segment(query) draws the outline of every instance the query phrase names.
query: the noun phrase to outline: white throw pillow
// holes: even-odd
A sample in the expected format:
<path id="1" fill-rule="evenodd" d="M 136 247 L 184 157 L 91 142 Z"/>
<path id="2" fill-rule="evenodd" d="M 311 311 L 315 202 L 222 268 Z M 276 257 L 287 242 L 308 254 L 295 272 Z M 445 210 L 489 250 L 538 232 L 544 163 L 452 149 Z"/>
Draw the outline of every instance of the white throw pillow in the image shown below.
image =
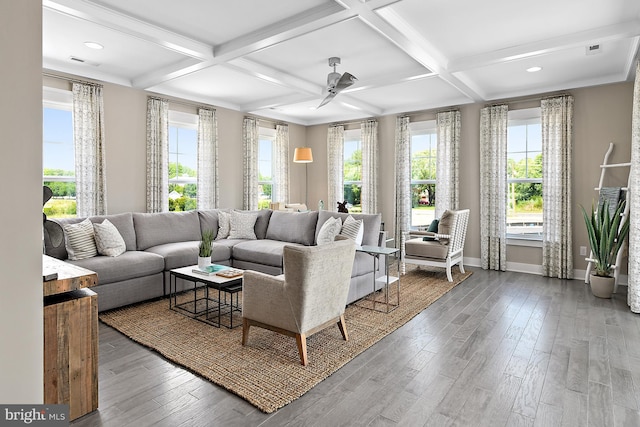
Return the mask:
<path id="1" fill-rule="evenodd" d="M 364 231 L 363 220 L 355 220 L 350 214 L 345 220 L 342 226 L 340 234 L 345 236 L 355 241 L 357 245 L 361 245 L 362 243 Z"/>
<path id="2" fill-rule="evenodd" d="M 218 211 L 218 226 L 219 224 L 218 232 L 216 236 L 215 240 L 219 240 L 228 238 L 230 231 L 230 213 L 226 212 Z"/>
<path id="3" fill-rule="evenodd" d="M 232 211 L 230 217 L 230 229 L 229 238 L 234 239 L 250 239 L 254 240 L 257 239 L 255 232 L 255 224 L 257 220 L 257 213 L 247 213 Z"/>
<path id="4" fill-rule="evenodd" d="M 116 227 L 106 218 L 101 224 L 97 223 L 93 223 L 95 241 L 98 253 L 102 255 L 113 257 L 119 256 L 126 251 L 126 245 L 121 235 Z"/>
<path id="5" fill-rule="evenodd" d="M 333 242 L 335 238 L 340 232 L 342 228 L 342 222 L 340 218 L 330 218 L 325 221 L 320 230 L 318 234 L 317 241 L 317 245 L 321 245 Z"/>
<path id="6" fill-rule="evenodd" d="M 65 237 L 65 244 L 68 255 L 68 259 L 73 260 L 79 260 L 93 257 L 97 255 L 97 250 L 94 238 L 94 230 L 91 222 L 88 218 L 81 222 L 76 224 L 67 224 L 63 225 Z"/>

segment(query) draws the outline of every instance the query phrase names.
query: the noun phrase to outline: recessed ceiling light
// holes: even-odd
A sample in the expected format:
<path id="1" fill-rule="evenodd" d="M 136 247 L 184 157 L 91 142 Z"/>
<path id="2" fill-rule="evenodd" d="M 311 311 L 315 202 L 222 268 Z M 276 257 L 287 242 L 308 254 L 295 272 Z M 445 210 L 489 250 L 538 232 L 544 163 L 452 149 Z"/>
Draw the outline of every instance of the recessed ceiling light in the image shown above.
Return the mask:
<path id="1" fill-rule="evenodd" d="M 542 70 L 542 67 L 538 66 L 534 66 L 527 69 L 525 70 L 528 72 L 532 73 L 537 72 Z"/>
<path id="2" fill-rule="evenodd" d="M 92 49 L 94 49 L 99 50 L 104 48 L 104 46 L 99 43 L 95 42 L 88 41 L 84 43 L 85 45 L 86 46 Z"/>

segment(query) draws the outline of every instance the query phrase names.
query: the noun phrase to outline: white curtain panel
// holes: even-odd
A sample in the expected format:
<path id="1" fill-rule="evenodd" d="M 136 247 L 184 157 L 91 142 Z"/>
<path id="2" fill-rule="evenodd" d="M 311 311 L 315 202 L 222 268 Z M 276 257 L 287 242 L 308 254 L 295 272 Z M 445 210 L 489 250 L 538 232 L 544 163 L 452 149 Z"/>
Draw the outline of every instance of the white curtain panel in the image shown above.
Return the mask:
<path id="1" fill-rule="evenodd" d="M 480 213 L 481 245 L 481 265 L 483 269 L 506 271 L 506 221 L 507 179 L 507 142 L 508 108 L 505 104 L 483 108 L 481 112 L 480 127 Z"/>
<path id="2" fill-rule="evenodd" d="M 328 191 L 327 210 L 332 211 L 337 211 L 337 202 L 342 202 L 344 198 L 343 171 L 343 162 L 344 156 L 343 152 L 344 142 L 344 127 L 340 125 L 336 126 L 332 126 L 328 127 L 327 148 L 328 157 L 327 161 L 328 167 Z"/>
<path id="3" fill-rule="evenodd" d="M 289 202 L 289 144 L 289 129 L 288 125 L 277 124 L 276 127 L 276 132 L 274 152 L 274 172 L 275 170 L 272 201 Z"/>
<path id="4" fill-rule="evenodd" d="M 362 183 L 361 200 L 362 212 L 366 214 L 374 214 L 379 212 L 377 195 L 378 191 L 378 151 L 378 122 L 374 120 L 369 120 L 361 123 L 362 153 Z"/>
<path id="5" fill-rule="evenodd" d="M 243 123 L 243 152 L 244 156 L 243 163 L 243 182 L 244 186 L 243 203 L 243 209 L 248 210 L 254 210 L 258 208 L 258 140 L 259 136 L 257 119 L 245 117 Z"/>
<path id="6" fill-rule="evenodd" d="M 459 162 L 459 149 L 461 122 L 461 116 L 459 111 L 449 111 L 436 114 L 437 132 L 437 145 L 436 156 L 437 156 L 436 177 L 435 217 L 440 218 L 443 212 L 448 209 L 454 210 L 458 210 L 459 178 L 458 164 Z"/>
<path id="7" fill-rule="evenodd" d="M 197 199 L 197 205 L 198 209 L 213 209 L 218 207 L 219 203 L 218 162 L 218 148 L 217 119 L 215 110 L 199 108 L 198 113 L 198 140 Z"/>
<path id="8" fill-rule="evenodd" d="M 543 275 L 564 279 L 571 279 L 573 275 L 572 232 L 572 203 L 571 182 L 573 108 L 573 96 L 563 96 L 541 100 L 542 124 L 543 189 L 543 256 L 542 265 Z"/>
<path id="9" fill-rule="evenodd" d="M 636 70 L 633 101 L 631 154 L 630 185 L 628 193 L 629 213 L 630 226 L 628 258 L 628 304 L 632 312 L 636 313 L 640 313 L 640 207 L 640 60 L 636 65 Z"/>
<path id="10" fill-rule="evenodd" d="M 164 99 L 153 98 L 149 97 L 147 104 L 147 163 L 146 167 L 147 175 L 147 187 L 146 191 L 147 205 L 147 212 L 151 213 L 160 212 L 165 212 L 169 210 L 168 186 L 168 136 L 169 134 L 168 101 Z"/>
<path id="11" fill-rule="evenodd" d="M 411 222 L 411 161 L 410 156 L 411 140 L 409 126 L 409 117 L 402 117 L 398 116 L 396 119 L 395 138 L 395 171 L 396 193 L 395 216 L 395 237 L 396 247 L 400 248 L 402 252 L 401 256 L 404 257 L 404 248 L 403 233 L 409 230 Z"/>
<path id="12" fill-rule="evenodd" d="M 73 97 L 73 112 L 74 134 L 75 164 L 76 196 L 76 208 L 78 217 L 85 217 L 95 215 L 103 215 L 107 213 L 106 190 L 104 112 L 102 86 L 91 84 L 73 83 L 72 89 Z"/>

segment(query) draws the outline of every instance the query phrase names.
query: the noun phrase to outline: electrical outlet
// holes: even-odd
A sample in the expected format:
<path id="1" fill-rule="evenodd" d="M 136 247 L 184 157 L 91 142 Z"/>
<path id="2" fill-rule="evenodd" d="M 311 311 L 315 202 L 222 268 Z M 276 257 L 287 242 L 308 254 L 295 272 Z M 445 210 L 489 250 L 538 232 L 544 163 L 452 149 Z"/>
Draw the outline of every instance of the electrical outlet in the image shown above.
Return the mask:
<path id="1" fill-rule="evenodd" d="M 587 249 L 586 246 L 580 246 L 580 254 L 581 256 L 585 256 L 588 254 L 586 253 Z"/>

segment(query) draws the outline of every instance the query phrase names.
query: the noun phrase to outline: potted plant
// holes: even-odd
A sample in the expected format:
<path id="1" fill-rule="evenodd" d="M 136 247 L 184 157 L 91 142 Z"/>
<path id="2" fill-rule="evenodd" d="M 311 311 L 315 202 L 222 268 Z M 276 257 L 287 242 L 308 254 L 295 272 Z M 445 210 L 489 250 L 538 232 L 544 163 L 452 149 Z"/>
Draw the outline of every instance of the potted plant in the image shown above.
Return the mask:
<path id="1" fill-rule="evenodd" d="M 213 230 L 204 230 L 201 236 L 201 240 L 199 244 L 198 263 L 198 267 L 201 268 L 211 264 L 212 244 L 214 239 Z"/>
<path id="2" fill-rule="evenodd" d="M 605 201 L 597 209 L 593 204 L 590 215 L 581 207 L 585 221 L 594 264 L 594 270 L 590 278 L 591 289 L 594 295 L 601 298 L 610 298 L 615 284 L 615 278 L 611 276 L 612 268 L 615 263 L 617 255 L 622 246 L 629 231 L 629 221 L 625 219 L 621 226 L 622 216 L 626 201 L 620 200 L 612 217 L 609 212 L 609 203 Z"/>

